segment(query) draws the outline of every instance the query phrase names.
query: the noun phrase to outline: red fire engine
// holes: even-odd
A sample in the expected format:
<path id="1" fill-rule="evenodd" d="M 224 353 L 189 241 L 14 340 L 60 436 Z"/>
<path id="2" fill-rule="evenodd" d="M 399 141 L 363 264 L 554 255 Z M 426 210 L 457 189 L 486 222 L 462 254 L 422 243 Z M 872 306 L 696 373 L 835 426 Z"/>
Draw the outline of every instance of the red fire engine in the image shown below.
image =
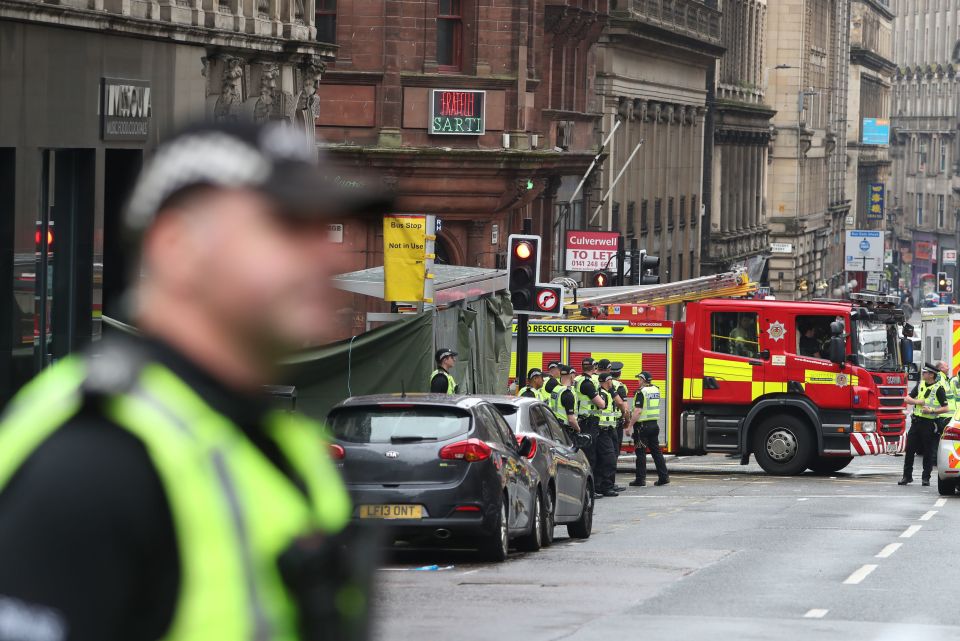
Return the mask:
<path id="1" fill-rule="evenodd" d="M 795 302 L 714 296 L 743 296 L 757 290 L 741 271 L 652 287 L 581 291 L 580 303 L 568 308 L 570 316 L 588 319 L 530 321 L 528 360 L 530 368 L 556 359 L 578 368 L 583 357 L 624 362 L 622 379 L 632 396 L 637 390 L 635 375 L 642 370 L 650 371 L 662 393 L 661 440 L 666 452 L 681 454 L 739 454 L 744 465 L 752 453 L 764 470 L 776 474 L 798 474 L 809 468 L 818 472 L 839 471 L 855 457 L 902 450 L 907 379 L 901 359 L 897 325 L 903 323 L 902 313 L 890 298 L 865 295 L 854 301 Z M 685 303 L 685 321 L 663 320 L 663 305 Z"/>

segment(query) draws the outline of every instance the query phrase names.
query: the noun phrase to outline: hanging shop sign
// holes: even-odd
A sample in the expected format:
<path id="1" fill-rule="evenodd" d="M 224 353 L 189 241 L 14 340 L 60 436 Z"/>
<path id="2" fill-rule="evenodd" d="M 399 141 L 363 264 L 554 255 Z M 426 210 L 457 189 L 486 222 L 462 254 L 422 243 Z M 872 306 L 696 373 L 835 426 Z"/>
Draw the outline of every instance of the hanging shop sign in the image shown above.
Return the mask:
<path id="1" fill-rule="evenodd" d="M 485 91 L 479 90 L 461 90 L 433 89 L 431 93 L 431 105 L 429 133 L 437 135 L 481 135 L 485 133 Z"/>
<path id="2" fill-rule="evenodd" d="M 101 138 L 105 141 L 142 141 L 148 138 L 152 113 L 151 90 L 149 81 L 107 78 L 102 78 L 101 112 Z"/>

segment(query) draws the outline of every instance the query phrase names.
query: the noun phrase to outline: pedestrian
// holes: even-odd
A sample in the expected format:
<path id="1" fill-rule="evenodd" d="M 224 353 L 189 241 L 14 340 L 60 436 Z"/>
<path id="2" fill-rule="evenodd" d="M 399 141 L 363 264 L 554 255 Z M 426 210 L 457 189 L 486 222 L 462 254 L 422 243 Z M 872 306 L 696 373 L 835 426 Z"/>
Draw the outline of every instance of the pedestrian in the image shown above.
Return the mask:
<path id="1" fill-rule="evenodd" d="M 442 394 L 453 395 L 459 393 L 459 388 L 451 372 L 456 363 L 458 353 L 448 348 L 440 348 L 435 354 L 435 360 L 437 367 L 431 374 L 430 392 Z"/>
<path id="2" fill-rule="evenodd" d="M 138 179 L 122 221 L 139 252 L 131 314 L 142 336 L 111 337 L 87 353 L 69 356 L 39 374 L 9 404 L 0 431 L 0 637 L 14 639 L 125 641 L 178 641 L 317 638 L 321 631 L 343 639 L 345 627 L 363 623 L 362 592 L 344 604 L 338 595 L 362 585 L 352 574 L 357 549 L 366 563 L 373 549 L 358 547 L 349 497 L 323 442 L 324 427 L 298 414 L 274 410 L 262 395 L 263 385 L 276 380 L 279 359 L 324 340 L 335 324 L 331 280 L 342 260 L 328 236 L 329 218 L 382 212 L 387 202 L 372 190 L 345 190 L 328 166 L 316 167 L 317 149 L 293 130 L 278 124 L 261 127 L 222 124 L 194 126 L 160 145 Z"/>
<path id="3" fill-rule="evenodd" d="M 634 481 L 630 482 L 631 486 L 646 486 L 646 449 L 650 450 L 659 478 L 653 485 L 660 486 L 669 483 L 669 473 L 659 443 L 659 434 L 660 428 L 658 422 L 660 414 L 661 398 L 660 390 L 653 384 L 651 374 L 646 370 L 637 375 L 640 387 L 635 396 L 631 422 L 632 427 L 628 429 L 628 435 L 632 434 L 635 443 L 636 455 L 636 476 Z"/>
<path id="4" fill-rule="evenodd" d="M 596 369 L 596 362 L 591 358 L 585 358 L 581 361 L 582 373 L 576 376 L 573 383 L 573 390 L 576 396 L 578 421 L 581 432 L 591 436 L 590 443 L 583 449 L 594 471 L 597 465 L 596 452 L 596 445 L 599 427 L 599 413 L 605 406 L 605 401 L 600 397 L 597 386 L 594 382 L 594 373 Z"/>
<path id="5" fill-rule="evenodd" d="M 915 454 L 921 454 L 923 463 L 922 486 L 929 486 L 937 442 L 936 435 L 937 426 L 936 421 L 940 415 L 949 412 L 945 390 L 939 380 L 939 372 L 935 366 L 926 362 L 922 374 L 922 379 L 905 400 L 906 404 L 914 406 L 911 419 L 911 424 L 907 437 L 903 475 L 897 485 L 907 485 L 913 481 L 912 473 Z"/>
<path id="6" fill-rule="evenodd" d="M 544 388 L 548 396 L 552 394 L 555 388 L 559 383 L 561 362 L 557 361 L 553 361 L 548 364 L 548 375 L 545 380 L 544 384 Z"/>
<path id="7" fill-rule="evenodd" d="M 519 390 L 518 396 L 523 397 L 534 398 L 549 403 L 549 396 L 543 386 L 544 381 L 543 376 L 543 372 L 538 368 L 533 368 L 528 371 L 527 376 L 527 384 Z"/>
<path id="8" fill-rule="evenodd" d="M 611 390 L 613 378 L 609 371 L 598 375 L 599 386 L 598 393 L 604 401 L 605 407 L 600 410 L 599 415 L 595 450 L 596 454 L 596 464 L 594 471 L 597 498 L 619 496 L 615 482 L 617 460 L 616 447 L 616 426 L 618 410 L 613 401 Z"/>
<path id="9" fill-rule="evenodd" d="M 555 416 L 564 426 L 577 433 L 582 432 L 578 421 L 577 412 L 577 402 L 576 395 L 573 390 L 573 382 L 576 371 L 572 366 L 561 364 L 557 368 L 559 372 L 559 381 L 551 395 L 550 406 Z"/>

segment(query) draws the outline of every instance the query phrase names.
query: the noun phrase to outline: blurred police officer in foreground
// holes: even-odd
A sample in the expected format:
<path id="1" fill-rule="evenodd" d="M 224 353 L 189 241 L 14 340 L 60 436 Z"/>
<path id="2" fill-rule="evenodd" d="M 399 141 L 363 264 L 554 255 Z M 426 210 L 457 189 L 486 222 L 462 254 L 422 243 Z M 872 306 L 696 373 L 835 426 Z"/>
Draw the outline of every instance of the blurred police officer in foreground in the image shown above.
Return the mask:
<path id="1" fill-rule="evenodd" d="M 324 341 L 333 321 L 330 279 L 339 265 L 336 249 L 328 240 L 327 218 L 383 209 L 387 204 L 368 190 L 345 191 L 316 164 L 316 149 L 287 127 L 205 126 L 189 129 L 159 147 L 137 182 L 124 221 L 141 249 L 133 317 L 144 336 L 109 339 L 93 354 L 71 356 L 43 372 L 13 399 L 0 427 L 0 639 L 229 641 L 354 638 L 364 619 L 364 587 L 354 572 L 356 557 L 342 546 L 351 515 L 350 500 L 322 441 L 323 427 L 295 414 L 271 410 L 259 393 L 275 374 L 278 359 L 303 346 Z"/>
<path id="2" fill-rule="evenodd" d="M 644 371 L 637 375 L 640 387 L 635 396 L 634 407 L 627 433 L 633 435 L 636 449 L 636 478 L 628 485 L 635 486 L 646 486 L 646 457 L 645 450 L 649 447 L 658 475 L 658 480 L 653 484 L 659 486 L 669 483 L 669 473 L 659 443 L 659 423 L 661 396 L 660 391 L 652 382 L 652 377 L 649 372 Z"/>
<path id="3" fill-rule="evenodd" d="M 941 416 L 950 412 L 946 392 L 941 381 L 939 370 L 933 364 L 925 363 L 921 376 L 921 380 L 905 400 L 906 404 L 914 406 L 907 438 L 903 475 L 897 485 L 905 485 L 913 481 L 912 475 L 914 458 L 917 453 L 921 454 L 923 463 L 922 486 L 929 486 L 937 445 L 937 421 Z"/>
<path id="4" fill-rule="evenodd" d="M 456 363 L 456 359 L 458 353 L 448 348 L 440 348 L 435 354 L 435 360 L 437 367 L 431 375 L 430 392 L 451 395 L 458 393 L 458 386 L 451 372 Z"/>

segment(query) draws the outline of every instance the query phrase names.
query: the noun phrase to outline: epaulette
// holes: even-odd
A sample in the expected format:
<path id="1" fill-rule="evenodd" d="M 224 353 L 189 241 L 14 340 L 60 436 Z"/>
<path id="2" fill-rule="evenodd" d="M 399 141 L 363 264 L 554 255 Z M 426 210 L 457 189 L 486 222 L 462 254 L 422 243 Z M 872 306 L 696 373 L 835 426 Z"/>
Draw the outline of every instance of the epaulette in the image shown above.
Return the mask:
<path id="1" fill-rule="evenodd" d="M 128 393 L 136 386 L 141 372 L 148 361 L 147 356 L 140 346 L 128 341 L 104 341 L 98 349 L 89 351 L 84 357 L 87 375 L 81 387 L 82 391 L 87 398 L 104 398 Z"/>

